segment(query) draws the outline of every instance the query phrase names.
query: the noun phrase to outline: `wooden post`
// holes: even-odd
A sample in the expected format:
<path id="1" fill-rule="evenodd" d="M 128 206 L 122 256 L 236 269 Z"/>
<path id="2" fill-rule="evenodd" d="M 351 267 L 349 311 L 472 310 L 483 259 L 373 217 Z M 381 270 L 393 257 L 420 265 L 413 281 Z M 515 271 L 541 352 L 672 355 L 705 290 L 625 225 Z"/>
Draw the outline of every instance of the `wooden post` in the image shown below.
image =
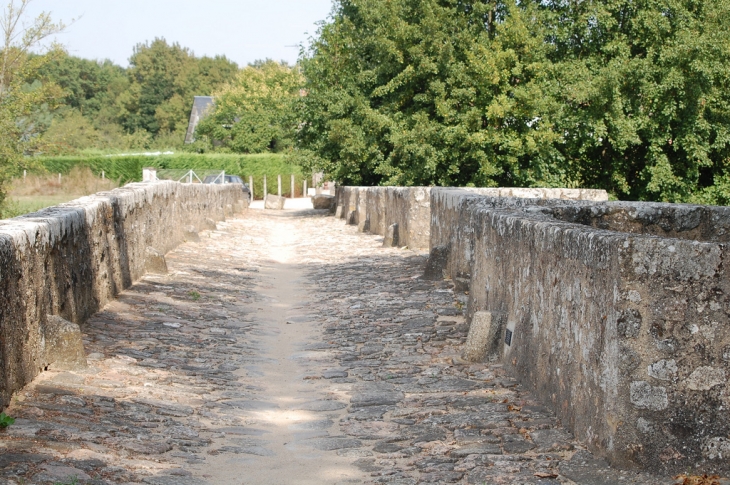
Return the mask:
<path id="1" fill-rule="evenodd" d="M 291 174 L 291 179 L 290 190 L 291 194 L 290 195 L 291 198 L 295 198 L 295 175 L 293 174 Z"/>
<path id="2" fill-rule="evenodd" d="M 254 198 L 254 192 L 253 177 L 251 176 L 249 176 L 249 188 L 251 196 L 251 199 L 253 202 Z"/>
<path id="3" fill-rule="evenodd" d="M 277 182 L 278 180 L 278 192 L 277 194 L 280 198 L 282 195 L 282 187 L 281 180 L 281 176 L 279 173 L 278 177 Z"/>

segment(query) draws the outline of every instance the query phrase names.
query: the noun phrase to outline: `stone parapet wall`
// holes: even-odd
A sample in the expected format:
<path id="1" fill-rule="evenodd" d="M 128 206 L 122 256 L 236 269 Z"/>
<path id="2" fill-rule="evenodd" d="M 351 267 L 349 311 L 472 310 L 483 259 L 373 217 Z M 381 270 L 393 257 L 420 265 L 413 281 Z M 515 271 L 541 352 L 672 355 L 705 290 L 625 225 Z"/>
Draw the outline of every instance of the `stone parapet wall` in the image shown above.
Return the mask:
<path id="1" fill-rule="evenodd" d="M 389 226 L 397 224 L 397 245 L 423 249 L 428 248 L 429 242 L 430 208 L 430 187 L 414 187 L 410 188 L 396 187 L 338 187 L 336 189 L 336 216 L 345 219 L 348 224 L 356 225 L 362 231 L 386 236 Z"/>
<path id="2" fill-rule="evenodd" d="M 452 278 L 456 290 L 468 292 L 467 321 L 479 313 L 483 335 L 498 335 L 487 355 L 505 366 L 554 411 L 593 452 L 622 467 L 638 466 L 661 474 L 697 469 L 709 473 L 730 473 L 730 329 L 730 281 L 726 265 L 730 229 L 730 208 L 691 205 L 607 201 L 606 192 L 559 189 L 368 188 L 340 187 L 337 194 L 337 214 L 362 230 L 386 236 L 393 223 L 401 228 L 399 245 L 425 249 L 427 236 L 431 253 L 425 275 Z M 430 220 L 426 230 L 422 218 Z"/>
<path id="3" fill-rule="evenodd" d="M 180 184 L 173 182 L 130 184 L 107 193 L 101 193 L 13 219 L 0 221 L 0 407 L 8 404 L 13 392 L 19 390 L 49 365 L 46 342 L 55 331 L 52 316 L 59 316 L 68 321 L 80 324 L 144 274 L 147 256 L 151 253 L 164 254 L 198 231 L 211 227 L 212 222 L 223 220 L 249 205 L 239 185 Z"/>
<path id="4" fill-rule="evenodd" d="M 467 317 L 486 310 L 503 322 L 498 343 L 491 353 L 556 412 L 561 419 L 594 452 L 621 466 L 638 465 L 653 471 L 679 471 L 697 467 L 707 473 L 730 471 L 730 390 L 726 384 L 730 369 L 730 284 L 725 263 L 730 222 L 729 208 L 667 204 L 502 198 L 481 195 L 472 191 L 439 188 L 431 191 L 431 250 L 445 256 L 443 272 L 470 292 Z"/>
<path id="5" fill-rule="evenodd" d="M 362 231 L 385 236 L 392 225 L 397 224 L 398 246 L 407 246 L 414 249 L 428 249 L 430 241 L 431 221 L 431 187 L 360 187 L 338 186 L 336 190 L 336 216 L 345 219 L 348 224 L 356 225 Z M 483 196 L 533 198 L 553 198 L 560 199 L 604 201 L 609 197 L 604 190 L 582 189 L 469 188 L 458 190 L 463 194 L 465 190 L 472 194 Z"/>

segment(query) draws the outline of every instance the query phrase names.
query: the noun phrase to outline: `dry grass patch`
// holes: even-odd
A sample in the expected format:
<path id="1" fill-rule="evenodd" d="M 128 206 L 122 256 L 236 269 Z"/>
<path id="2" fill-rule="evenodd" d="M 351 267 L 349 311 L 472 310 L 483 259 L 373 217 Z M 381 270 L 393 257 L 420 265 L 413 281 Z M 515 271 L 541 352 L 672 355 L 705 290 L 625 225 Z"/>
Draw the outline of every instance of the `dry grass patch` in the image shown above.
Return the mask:
<path id="1" fill-rule="evenodd" d="M 95 174 L 87 167 L 74 167 L 69 173 L 61 176 L 60 181 L 58 174 L 29 174 L 25 177 L 16 178 L 11 182 L 6 201 L 2 209 L 2 217 L 7 218 L 37 211 L 47 207 L 70 201 L 80 197 L 117 188 L 120 183 L 107 179 L 103 179 Z"/>

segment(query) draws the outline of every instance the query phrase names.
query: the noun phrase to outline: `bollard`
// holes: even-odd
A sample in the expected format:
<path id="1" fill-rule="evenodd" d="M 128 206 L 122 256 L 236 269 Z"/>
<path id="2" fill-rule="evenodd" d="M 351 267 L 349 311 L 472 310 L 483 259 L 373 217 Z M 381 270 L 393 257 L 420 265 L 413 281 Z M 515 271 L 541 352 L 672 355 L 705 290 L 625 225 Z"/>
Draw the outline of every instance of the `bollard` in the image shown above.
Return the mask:
<path id="1" fill-rule="evenodd" d="M 277 195 L 280 197 L 282 196 L 282 188 L 281 179 L 281 175 L 279 174 L 277 179 L 278 187 Z"/>
<path id="2" fill-rule="evenodd" d="M 295 178 L 294 174 L 291 175 L 290 194 L 291 192 L 290 196 L 291 198 L 295 198 Z"/>
<path id="3" fill-rule="evenodd" d="M 505 333 L 507 322 L 505 313 L 482 311 L 478 311 L 474 313 L 469 329 L 467 338 L 462 355 L 463 359 L 470 362 L 484 362 L 488 357 L 493 356 L 499 358 L 501 353 L 501 349 L 502 337 Z"/>
<path id="4" fill-rule="evenodd" d="M 254 192 L 253 177 L 251 176 L 249 176 L 249 188 L 251 196 L 251 200 L 254 200 Z"/>

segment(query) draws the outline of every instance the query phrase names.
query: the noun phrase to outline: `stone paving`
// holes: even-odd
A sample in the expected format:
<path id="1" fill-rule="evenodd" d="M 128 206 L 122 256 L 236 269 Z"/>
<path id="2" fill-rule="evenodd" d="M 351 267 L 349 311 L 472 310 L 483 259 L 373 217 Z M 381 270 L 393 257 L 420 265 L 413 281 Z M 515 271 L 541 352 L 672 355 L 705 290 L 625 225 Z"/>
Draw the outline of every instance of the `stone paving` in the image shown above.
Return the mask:
<path id="1" fill-rule="evenodd" d="M 552 414 L 494 364 L 465 364 L 459 357 L 468 330 L 461 313 L 467 295 L 454 293 L 450 281 L 434 282 L 419 279 L 427 255 L 406 249 L 382 248 L 382 238 L 358 233 L 355 228 L 317 211 L 249 211 L 240 219 L 228 221 L 168 254 L 169 275 L 147 275 L 83 326 L 89 367 L 78 371 L 46 372 L 16 397 L 6 413 L 18 419 L 0 434 L 0 484 L 149 484 L 153 485 L 386 483 L 557 484 L 675 483 L 674 479 L 612 469 L 580 447 Z"/>

